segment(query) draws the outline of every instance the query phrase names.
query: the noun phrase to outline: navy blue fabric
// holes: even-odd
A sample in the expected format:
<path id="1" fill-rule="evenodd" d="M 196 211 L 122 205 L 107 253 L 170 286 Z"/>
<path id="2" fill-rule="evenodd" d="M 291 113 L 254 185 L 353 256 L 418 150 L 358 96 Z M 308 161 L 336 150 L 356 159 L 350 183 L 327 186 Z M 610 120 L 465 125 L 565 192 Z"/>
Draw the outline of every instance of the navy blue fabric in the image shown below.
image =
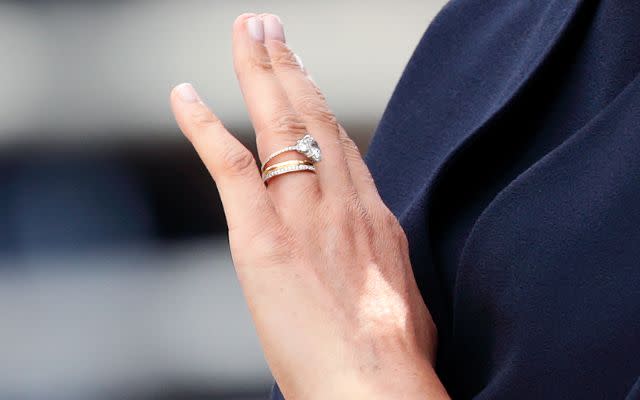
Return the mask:
<path id="1" fill-rule="evenodd" d="M 620 0 L 482 0 L 453 0 L 432 23 L 410 61 L 382 119 L 366 158 L 385 202 L 398 217 L 409 238 L 412 263 L 418 284 L 439 329 L 438 373 L 454 399 L 640 399 L 640 2 Z M 275 386 L 272 399 L 283 398 Z"/>

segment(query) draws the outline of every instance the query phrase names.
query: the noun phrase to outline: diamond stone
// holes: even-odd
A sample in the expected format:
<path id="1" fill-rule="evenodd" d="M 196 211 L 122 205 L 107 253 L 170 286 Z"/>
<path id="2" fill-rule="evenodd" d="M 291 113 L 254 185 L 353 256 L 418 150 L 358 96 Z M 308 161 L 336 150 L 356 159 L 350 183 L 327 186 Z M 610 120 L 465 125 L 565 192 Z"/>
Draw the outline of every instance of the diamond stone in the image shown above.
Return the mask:
<path id="1" fill-rule="evenodd" d="M 305 135 L 303 138 L 298 141 L 297 146 L 298 150 L 314 162 L 319 162 L 321 159 L 321 151 L 319 146 L 317 142 L 313 137 L 309 135 Z"/>

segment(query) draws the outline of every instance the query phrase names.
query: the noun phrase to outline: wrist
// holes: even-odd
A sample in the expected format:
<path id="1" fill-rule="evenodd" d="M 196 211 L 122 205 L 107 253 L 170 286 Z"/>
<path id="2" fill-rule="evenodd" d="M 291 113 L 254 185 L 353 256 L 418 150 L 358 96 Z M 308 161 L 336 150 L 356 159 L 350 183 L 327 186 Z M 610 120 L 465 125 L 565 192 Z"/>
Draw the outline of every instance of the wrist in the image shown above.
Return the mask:
<path id="1" fill-rule="evenodd" d="M 330 398 L 366 399 L 393 399 L 422 400 L 426 399 L 443 400 L 450 400 L 446 390 L 437 375 L 432 365 L 428 362 L 414 362 L 406 364 L 399 364 L 382 367 L 376 366 L 362 369 L 352 374 L 342 374 L 331 387 L 327 388 L 319 398 L 325 399 Z"/>

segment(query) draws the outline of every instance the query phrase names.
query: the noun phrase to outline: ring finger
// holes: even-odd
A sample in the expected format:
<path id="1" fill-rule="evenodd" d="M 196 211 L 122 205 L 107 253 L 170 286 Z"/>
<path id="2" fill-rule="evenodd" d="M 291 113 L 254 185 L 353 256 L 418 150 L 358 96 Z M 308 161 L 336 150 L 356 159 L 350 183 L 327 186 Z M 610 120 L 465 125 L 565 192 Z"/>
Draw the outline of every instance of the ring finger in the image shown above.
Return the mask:
<path id="1" fill-rule="evenodd" d="M 265 39 L 264 23 L 260 17 L 254 14 L 244 14 L 235 21 L 233 35 L 234 65 L 249 114 L 255 130 L 259 157 L 263 163 L 271 153 L 293 144 L 306 134 L 306 127 L 291 104 L 285 91 L 273 71 L 270 58 L 264 43 Z M 269 183 L 269 190 L 278 200 L 299 199 L 300 191 L 304 191 L 306 196 L 320 196 L 320 188 L 315 174 L 305 171 L 290 173 L 273 178 Z M 269 164 L 292 160 L 306 160 L 305 156 L 295 152 L 287 152 L 273 159 Z"/>

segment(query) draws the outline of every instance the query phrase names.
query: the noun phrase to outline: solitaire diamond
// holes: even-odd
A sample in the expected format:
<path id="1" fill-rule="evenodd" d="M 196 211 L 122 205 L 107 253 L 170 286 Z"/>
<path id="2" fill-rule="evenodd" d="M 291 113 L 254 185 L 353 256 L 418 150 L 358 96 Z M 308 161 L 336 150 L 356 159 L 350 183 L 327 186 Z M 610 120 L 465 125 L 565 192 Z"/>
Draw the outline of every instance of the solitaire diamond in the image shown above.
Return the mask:
<path id="1" fill-rule="evenodd" d="M 307 157 L 313 162 L 317 162 L 321 161 L 321 151 L 319 146 L 317 142 L 311 135 L 306 135 L 298 141 L 296 146 L 298 151 L 303 154 Z"/>

